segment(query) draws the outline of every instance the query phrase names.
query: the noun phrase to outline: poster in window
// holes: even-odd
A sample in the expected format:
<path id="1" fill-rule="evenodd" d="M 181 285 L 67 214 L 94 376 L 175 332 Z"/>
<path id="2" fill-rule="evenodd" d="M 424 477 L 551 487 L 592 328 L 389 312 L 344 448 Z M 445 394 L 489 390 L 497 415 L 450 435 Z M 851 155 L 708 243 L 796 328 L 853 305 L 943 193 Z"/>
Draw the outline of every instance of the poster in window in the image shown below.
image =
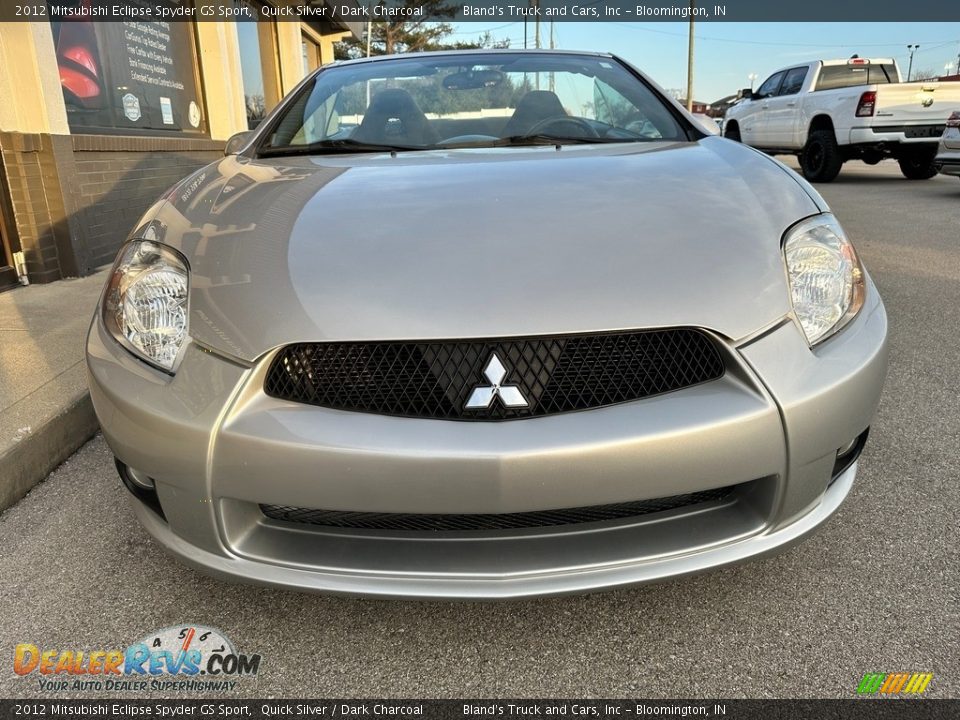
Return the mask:
<path id="1" fill-rule="evenodd" d="M 115 129 L 125 131 L 159 131 L 203 134 L 206 130 L 196 77 L 193 28 L 192 23 L 182 22 L 133 21 L 98 23 L 85 20 L 56 20 L 51 22 L 63 95 L 71 128 L 94 132 Z M 71 6 L 83 5 L 91 0 L 50 0 L 50 5 Z M 170 4 L 165 0 L 153 0 L 154 4 Z"/>

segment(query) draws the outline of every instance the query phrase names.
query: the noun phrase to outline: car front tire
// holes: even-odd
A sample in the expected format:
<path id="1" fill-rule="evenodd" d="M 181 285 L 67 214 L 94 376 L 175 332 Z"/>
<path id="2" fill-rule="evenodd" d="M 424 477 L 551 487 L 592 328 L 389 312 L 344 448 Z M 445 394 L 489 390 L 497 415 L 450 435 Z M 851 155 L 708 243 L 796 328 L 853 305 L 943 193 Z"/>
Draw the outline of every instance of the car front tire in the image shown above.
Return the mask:
<path id="1" fill-rule="evenodd" d="M 732 126 L 728 126 L 725 130 L 724 136 L 729 139 L 736 142 L 742 142 L 740 133 L 739 128 L 737 124 L 733 124 Z"/>
<path id="2" fill-rule="evenodd" d="M 830 130 L 818 130 L 811 133 L 799 159 L 803 175 L 809 182 L 820 182 L 824 183 L 833 181 L 839 173 L 843 164 L 843 160 L 834 133 Z"/>

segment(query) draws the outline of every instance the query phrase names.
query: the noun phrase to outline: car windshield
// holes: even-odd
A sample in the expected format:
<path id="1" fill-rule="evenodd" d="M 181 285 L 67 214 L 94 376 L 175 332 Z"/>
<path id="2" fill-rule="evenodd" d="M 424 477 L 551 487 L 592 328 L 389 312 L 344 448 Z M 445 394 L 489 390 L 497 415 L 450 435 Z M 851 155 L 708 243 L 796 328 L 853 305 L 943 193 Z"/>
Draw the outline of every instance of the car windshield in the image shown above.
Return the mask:
<path id="1" fill-rule="evenodd" d="M 312 153 L 417 150 L 459 147 L 494 147 L 504 145 L 624 142 L 641 142 L 687 139 L 683 127 L 661 97 L 614 58 L 539 53 L 467 54 L 388 59 L 326 68 L 304 86 L 292 103 L 277 117 L 259 149 L 261 155 Z"/>

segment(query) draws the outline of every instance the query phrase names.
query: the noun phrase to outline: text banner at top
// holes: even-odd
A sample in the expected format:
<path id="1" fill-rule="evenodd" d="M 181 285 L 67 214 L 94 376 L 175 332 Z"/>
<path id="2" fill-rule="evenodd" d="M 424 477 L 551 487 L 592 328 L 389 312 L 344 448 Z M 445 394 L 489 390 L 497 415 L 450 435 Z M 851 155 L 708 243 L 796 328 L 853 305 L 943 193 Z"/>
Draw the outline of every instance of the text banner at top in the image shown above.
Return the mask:
<path id="1" fill-rule="evenodd" d="M 319 21 L 353 22 L 402 21 L 491 22 L 533 21 L 588 22 L 682 22 L 692 18 L 698 22 L 858 22 L 867 19 L 872 22 L 941 22 L 960 21 L 960 3 L 947 3 L 942 0 L 872 0 L 867 9 L 862 0 L 804 0 L 800 2 L 778 2 L 774 0 L 699 0 L 695 2 L 639 2 L 633 0 L 450 0 L 446 4 L 408 0 L 276 0 L 267 4 L 239 3 L 229 0 L 59 0 L 53 3 L 18 0 L 0 0 L 0 21 L 43 21 L 90 20 L 100 22 L 157 21 L 242 21 L 265 20 L 300 22 Z"/>

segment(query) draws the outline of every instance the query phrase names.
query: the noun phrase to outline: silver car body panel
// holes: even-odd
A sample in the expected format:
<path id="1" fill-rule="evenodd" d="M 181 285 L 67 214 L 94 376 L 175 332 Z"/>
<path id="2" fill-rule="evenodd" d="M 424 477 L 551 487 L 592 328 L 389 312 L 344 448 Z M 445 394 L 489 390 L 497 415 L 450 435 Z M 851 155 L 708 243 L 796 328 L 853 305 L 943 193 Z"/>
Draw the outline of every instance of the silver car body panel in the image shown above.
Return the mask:
<path id="1" fill-rule="evenodd" d="M 869 428 L 886 373 L 886 314 L 869 276 L 864 307 L 843 330 L 811 350 L 793 317 L 779 242 L 791 225 L 829 209 L 816 192 L 783 165 L 740 144 L 709 136 L 691 142 L 438 151 L 262 160 L 228 157 L 186 178 L 151 209 L 135 232 L 178 248 L 190 264 L 190 335 L 173 376 L 139 361 L 112 338 L 97 314 L 88 334 L 87 365 L 92 399 L 108 444 L 121 462 L 154 480 L 166 520 L 132 499 L 143 526 L 162 546 L 203 570 L 226 578 L 336 593 L 402 597 L 499 598 L 580 592 L 674 577 L 782 550 L 826 521 L 850 490 L 857 464 L 833 477 L 837 452 Z M 721 379 L 658 396 L 598 409 L 498 423 L 412 419 L 341 411 L 272 398 L 263 391 L 267 368 L 282 346 L 290 342 L 497 338 L 676 326 L 701 327 L 721 350 L 727 370 Z M 639 501 L 729 486 L 736 490 L 720 501 L 615 521 L 519 530 L 454 533 L 341 530 L 273 520 L 261 512 L 261 503 L 347 511 L 429 514 L 513 513 Z"/>
<path id="2" fill-rule="evenodd" d="M 941 137 L 935 162 L 940 166 L 940 172 L 947 175 L 960 176 L 960 128 L 956 127 L 947 127 Z"/>
<path id="3" fill-rule="evenodd" d="M 164 546 L 196 565 L 224 577 L 350 594 L 489 598 L 576 592 L 669 577 L 764 554 L 805 535 L 832 513 L 852 483 L 855 466 L 830 485 L 836 452 L 870 424 L 886 371 L 886 316 L 872 284 L 869 305 L 837 336 L 811 352 L 795 323 L 787 321 L 739 349 L 728 347 L 735 367 L 722 380 L 655 398 L 587 412 L 504 423 L 457 423 L 382 417 L 303 406 L 266 397 L 261 387 L 266 359 L 248 369 L 192 343 L 176 377 L 165 377 L 131 357 L 95 321 L 87 344 L 91 394 L 109 444 L 121 460 L 155 479 L 168 524 L 134 501 L 145 526 Z M 336 531 L 291 526 L 269 520 L 258 510 L 258 503 L 291 503 L 331 509 L 436 512 L 511 512 L 650 498 L 731 483 L 741 483 L 736 498 L 719 506 L 657 515 L 654 520 L 482 535 L 472 538 Z"/>
<path id="4" fill-rule="evenodd" d="M 596 330 L 697 325 L 737 340 L 770 324 L 791 310 L 778 244 L 784 231 L 798 220 L 822 211 L 808 193 L 776 163 L 715 136 L 698 142 L 469 150 L 258 160 L 228 157 L 188 178 L 151 212 L 163 229 L 162 239 L 188 257 L 192 269 L 191 336 L 205 344 L 248 362 L 285 343 L 300 341 L 489 337 L 591 332 Z M 371 208 L 388 221 L 372 222 Z"/>
<path id="5" fill-rule="evenodd" d="M 203 572 L 226 580 L 259 583 L 297 590 L 315 590 L 338 595 L 419 599 L 424 597 L 461 600 L 501 600 L 588 592 L 672 579 L 784 551 L 812 532 L 833 514 L 849 493 L 857 468 L 855 464 L 832 484 L 819 504 L 796 522 L 774 531 L 754 535 L 744 541 L 700 546 L 687 542 L 688 552 L 669 556 L 647 558 L 645 562 L 630 561 L 557 568 L 550 572 L 514 575 L 506 573 L 499 577 L 479 577 L 447 576 L 432 572 L 409 575 L 354 572 L 268 564 L 259 559 L 206 551 L 186 541 L 141 504 L 134 505 L 134 510 L 146 530 L 168 551 Z M 608 551 L 620 538 L 606 533 L 597 551 Z M 688 540 L 697 540 L 698 529 L 688 527 Z M 496 559 L 502 564 L 510 555 L 498 555 Z M 562 552 L 564 547 L 553 546 L 553 552 Z M 504 548 L 492 546 L 491 550 L 503 552 Z"/>

